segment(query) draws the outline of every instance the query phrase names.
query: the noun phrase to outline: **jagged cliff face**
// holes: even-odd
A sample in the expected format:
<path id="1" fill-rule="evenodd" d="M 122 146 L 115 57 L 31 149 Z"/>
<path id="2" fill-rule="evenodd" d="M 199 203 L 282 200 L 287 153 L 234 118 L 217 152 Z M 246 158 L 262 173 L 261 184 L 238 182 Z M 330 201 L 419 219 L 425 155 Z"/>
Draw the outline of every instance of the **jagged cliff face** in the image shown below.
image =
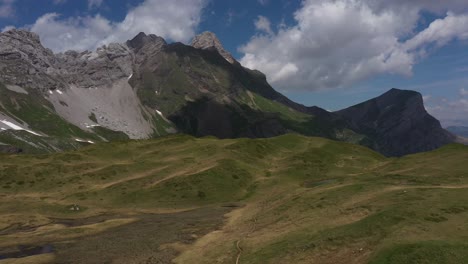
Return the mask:
<path id="1" fill-rule="evenodd" d="M 221 43 L 214 33 L 210 32 L 204 32 L 201 34 L 196 36 L 192 41 L 191 46 L 198 49 L 214 49 L 225 59 L 229 62 L 231 63 L 235 63 L 237 62 L 229 52 L 225 50 Z"/>
<path id="2" fill-rule="evenodd" d="M 64 84 L 59 80 L 55 79 L 53 75 L 55 70 L 56 58 L 51 50 L 44 48 L 41 44 L 39 38 L 36 34 L 30 32 L 17 30 L 11 30 L 0 34 L 0 78 L 3 83 L 11 85 L 16 85 L 22 87 L 30 87 L 37 90 L 43 90 L 47 87 L 54 88 L 63 88 Z"/>
<path id="3" fill-rule="evenodd" d="M 171 129 L 169 125 L 166 130 L 157 131 L 154 125 L 156 121 L 164 123 L 163 119 L 147 109 L 142 105 L 134 90 L 128 82 L 135 68 L 136 62 L 152 50 L 147 50 L 143 47 L 136 47 L 126 44 L 111 44 L 100 48 L 93 52 L 84 52 L 68 51 L 64 53 L 56 54 L 42 46 L 37 35 L 33 33 L 21 30 L 11 30 L 0 35 L 0 80 L 7 88 L 18 87 L 30 94 L 39 95 L 47 100 L 45 108 L 52 108 L 56 114 L 66 121 L 86 132 L 94 134 L 102 128 L 125 133 L 129 138 L 148 138 L 156 134 L 165 134 Z M 29 126 L 24 120 L 19 120 L 10 114 L 10 121 L 22 126 Z"/>
<path id="4" fill-rule="evenodd" d="M 55 151 L 78 147 L 83 144 L 127 138 L 138 139 L 154 137 L 176 132 L 181 132 L 199 136 L 213 135 L 222 138 L 245 137 L 269 137 L 292 132 L 365 144 L 388 155 L 399 155 L 434 148 L 450 140 L 429 116 L 416 114 L 422 109 L 413 106 L 413 102 L 395 108 L 391 115 L 382 110 L 382 100 L 377 100 L 377 109 L 372 105 L 335 113 L 330 113 L 318 107 L 308 107 L 295 103 L 276 91 L 267 83 L 265 75 L 260 72 L 242 67 L 222 45 L 213 33 L 205 32 L 195 37 L 190 46 L 179 43 L 168 44 L 162 37 L 141 33 L 125 43 L 108 45 L 91 52 L 68 51 L 57 55 L 42 46 L 36 34 L 20 30 L 11 30 L 0 34 L 0 143 L 25 146 L 29 148 Z M 409 141 L 422 136 L 428 140 L 413 144 Z M 370 121 L 366 117 L 378 111 L 383 113 Z M 430 132 L 423 133 L 418 127 L 430 126 Z M 390 132 L 383 128 L 391 127 Z"/>
<path id="5" fill-rule="evenodd" d="M 53 129 L 46 129 L 39 123 L 38 112 L 48 116 L 41 123 L 60 123 L 63 138 L 69 137 L 66 143 L 50 146 L 49 142 L 42 142 L 47 150 L 57 150 L 84 142 L 93 142 L 112 139 L 116 136 L 112 131 L 121 132 L 132 139 L 149 138 L 179 131 L 201 136 L 214 135 L 222 138 L 242 136 L 255 137 L 273 136 L 285 133 L 289 130 L 273 113 L 264 113 L 262 108 L 256 105 L 255 98 L 263 100 L 261 93 L 271 97 L 287 99 L 274 91 L 267 83 L 263 75 L 245 69 L 225 50 L 214 34 L 206 32 L 194 38 L 192 47 L 179 43 L 167 44 L 164 39 L 154 35 L 139 34 L 133 39 L 121 44 L 111 44 L 92 51 L 79 52 L 73 51 L 57 54 L 42 46 L 38 36 L 33 33 L 21 30 L 12 30 L 0 34 L 0 82 L 3 95 L 0 99 L 0 116 L 5 122 L 0 124 L 0 129 L 13 135 L 4 135 L 3 142 L 16 143 L 21 141 L 36 149 L 39 145 L 34 142 L 56 137 Z M 285 109 L 292 115 L 299 114 L 295 110 Z M 275 108 L 281 105 L 273 102 Z"/>
<path id="6" fill-rule="evenodd" d="M 386 155 L 393 156 L 401 156 L 406 154 L 432 150 L 446 144 L 454 141 L 455 137 L 442 128 L 439 121 L 427 113 L 424 107 L 423 99 L 420 93 L 396 89 L 395 88 L 376 98 L 340 111 L 335 113 L 350 121 L 351 128 L 360 133 L 368 135 L 371 141 L 369 143 L 370 147 Z"/>

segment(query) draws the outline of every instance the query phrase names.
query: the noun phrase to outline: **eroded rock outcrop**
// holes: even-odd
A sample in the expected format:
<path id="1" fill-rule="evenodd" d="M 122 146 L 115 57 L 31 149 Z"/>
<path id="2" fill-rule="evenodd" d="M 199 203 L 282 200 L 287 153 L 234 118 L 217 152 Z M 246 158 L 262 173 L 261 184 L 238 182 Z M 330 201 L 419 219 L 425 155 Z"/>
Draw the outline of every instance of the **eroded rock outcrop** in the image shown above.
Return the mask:
<path id="1" fill-rule="evenodd" d="M 231 63 L 235 63 L 236 61 L 231 54 L 227 51 L 226 51 L 217 37 L 214 33 L 206 31 L 196 36 L 195 37 L 192 41 L 191 46 L 201 49 L 208 49 L 213 48 L 217 50 L 227 61 Z"/>

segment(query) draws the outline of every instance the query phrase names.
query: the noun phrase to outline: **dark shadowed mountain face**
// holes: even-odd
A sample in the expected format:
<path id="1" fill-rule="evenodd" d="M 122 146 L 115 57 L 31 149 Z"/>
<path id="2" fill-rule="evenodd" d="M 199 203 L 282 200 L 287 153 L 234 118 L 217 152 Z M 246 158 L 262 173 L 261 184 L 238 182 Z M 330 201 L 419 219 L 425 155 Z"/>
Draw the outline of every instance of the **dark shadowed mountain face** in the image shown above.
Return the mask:
<path id="1" fill-rule="evenodd" d="M 366 145 L 387 155 L 400 155 L 433 149 L 452 140 L 451 135 L 441 128 L 437 120 L 426 113 L 419 94 L 406 91 L 392 90 L 380 97 L 336 113 L 331 113 L 318 107 L 309 107 L 293 102 L 272 88 L 263 73 L 243 67 L 222 45 L 213 33 L 205 32 L 195 37 L 190 46 L 179 43 L 168 44 L 164 39 L 155 35 L 141 33 L 125 43 L 115 43 L 100 47 L 95 51 L 55 53 L 43 47 L 37 34 L 21 30 L 11 30 L 0 34 L 0 144 L 17 147 L 27 151 L 51 152 L 74 148 L 102 141 L 151 138 L 178 132 L 199 136 L 215 136 L 221 138 L 254 137 L 271 137 L 288 133 L 298 133 L 309 136 L 317 136 Z"/>
<path id="2" fill-rule="evenodd" d="M 210 135 L 222 138 L 249 137 L 270 137 L 292 132 L 313 136 L 319 136 L 342 140 L 349 140 L 357 143 L 361 136 L 349 131 L 343 126 L 336 125 L 333 119 L 323 117 L 323 113 L 317 114 L 305 106 L 293 102 L 273 89 L 268 83 L 263 73 L 242 67 L 222 46 L 219 41 L 213 33 L 205 32 L 195 37 L 192 46 L 177 43 L 161 45 L 157 52 L 143 54 L 140 52 L 154 45 L 150 37 L 141 34 L 129 42 L 137 60 L 141 62 L 136 67 L 130 83 L 136 90 L 143 105 L 151 109 L 157 109 L 163 113 L 179 131 L 197 136 L 205 136 Z"/>
<path id="3" fill-rule="evenodd" d="M 454 141 L 455 137 L 447 131 L 442 128 L 439 121 L 427 113 L 424 107 L 422 96 L 418 92 L 395 89 L 391 90 L 378 97 L 362 103 L 337 112 L 336 113 L 349 121 L 351 128 L 355 131 L 367 135 L 370 140 L 369 145 L 372 148 L 388 156 L 399 156 L 412 153 L 431 150 Z"/>

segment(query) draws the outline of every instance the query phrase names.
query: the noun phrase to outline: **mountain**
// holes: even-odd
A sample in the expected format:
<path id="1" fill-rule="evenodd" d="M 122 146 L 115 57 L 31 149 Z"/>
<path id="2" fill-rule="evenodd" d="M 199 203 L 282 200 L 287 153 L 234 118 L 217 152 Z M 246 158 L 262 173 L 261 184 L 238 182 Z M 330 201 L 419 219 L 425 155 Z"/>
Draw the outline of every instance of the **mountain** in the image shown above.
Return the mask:
<path id="1" fill-rule="evenodd" d="M 349 121 L 352 129 L 357 132 L 367 135 L 370 140 L 369 145 L 372 149 L 389 156 L 401 156 L 406 154 L 432 150 L 449 143 L 454 142 L 455 138 L 454 136 L 442 128 L 439 121 L 427 113 L 424 107 L 422 96 L 419 92 L 395 89 L 392 89 L 380 96 L 362 103 L 336 112 L 336 114 L 344 118 Z"/>
<path id="2" fill-rule="evenodd" d="M 221 43 L 215 34 L 211 32 L 204 32 L 194 37 L 196 38 L 192 40 L 191 46 L 198 49 L 214 49 L 226 60 L 230 63 L 238 63 L 235 59 L 229 52 L 225 50 Z"/>
<path id="3" fill-rule="evenodd" d="M 165 40 L 157 36 L 141 33 L 125 43 L 103 46 L 94 51 L 77 52 L 72 51 L 56 54 L 42 46 L 37 35 L 27 31 L 14 29 L 0 34 L 0 66 L 1 118 L 4 122 L 0 126 L 6 132 L 1 134 L 0 142 L 20 146 L 28 150 L 52 151 L 76 148 L 83 144 L 126 138 L 137 139 L 149 138 L 177 132 L 183 132 L 198 136 L 212 135 L 221 138 L 246 137 L 269 137 L 295 131 L 306 134 L 346 140 L 361 137 L 350 131 L 345 133 L 333 124 L 325 125 L 330 122 L 309 114 L 306 107 L 293 102 L 273 89 L 267 82 L 265 75 L 257 71 L 244 68 L 223 48 L 214 34 L 206 32 L 194 38 L 193 47 L 178 43 L 167 44 Z"/>
<path id="4" fill-rule="evenodd" d="M 400 155 L 432 149 L 450 141 L 450 136 L 438 127 L 435 120 L 426 113 L 422 121 L 417 120 L 422 116 L 417 113 L 423 105 L 413 111 L 403 106 L 395 108 L 395 115 L 381 115 L 378 122 L 386 125 L 400 121 L 394 116 L 404 116 L 404 123 L 397 133 L 386 134 L 386 130 L 379 127 L 371 128 L 371 121 L 353 116 L 366 116 L 375 112 L 373 107 L 359 107 L 350 114 L 348 110 L 331 113 L 318 107 L 307 107 L 292 101 L 272 88 L 263 73 L 243 67 L 223 46 L 213 33 L 205 32 L 195 37 L 190 46 L 179 43 L 167 43 L 163 38 L 150 34 L 141 33 L 125 43 L 115 43 L 100 47 L 95 51 L 70 51 L 56 54 L 42 46 L 38 35 L 27 31 L 13 29 L 0 34 L 0 130 L 0 143 L 6 144 L 8 151 L 15 147 L 27 152 L 51 152 L 78 148 L 83 145 L 116 140 L 153 138 L 173 133 L 185 133 L 197 136 L 215 136 L 219 138 L 258 137 L 271 137 L 292 132 L 310 136 L 316 136 L 366 145 L 387 155 Z M 413 144 L 413 138 L 422 127 L 434 128 L 425 132 L 424 140 Z M 416 125 L 407 127 L 408 122 Z"/>

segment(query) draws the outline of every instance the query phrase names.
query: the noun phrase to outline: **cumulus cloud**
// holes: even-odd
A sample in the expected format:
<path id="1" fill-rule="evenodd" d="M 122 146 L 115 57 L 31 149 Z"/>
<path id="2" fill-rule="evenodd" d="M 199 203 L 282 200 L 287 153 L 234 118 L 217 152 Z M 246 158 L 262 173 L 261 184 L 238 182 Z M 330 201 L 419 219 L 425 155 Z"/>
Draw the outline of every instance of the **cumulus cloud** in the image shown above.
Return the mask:
<path id="1" fill-rule="evenodd" d="M 432 115 L 438 118 L 444 126 L 459 125 L 463 125 L 468 126 L 468 99 L 464 98 L 460 98 L 452 100 L 443 99 L 439 99 L 430 106 L 426 107 L 428 112 Z M 456 109 L 456 111 L 453 110 Z"/>
<path id="2" fill-rule="evenodd" d="M 129 11 L 123 21 L 119 22 L 111 21 L 101 15 L 63 18 L 58 13 L 48 13 L 37 19 L 35 23 L 30 27 L 31 31 L 35 32 L 40 36 L 44 46 L 48 47 L 57 52 L 63 51 L 71 49 L 78 50 L 94 49 L 99 46 L 113 42 L 123 42 L 132 38 L 140 32 L 155 34 L 174 41 L 187 41 L 195 35 L 195 31 L 200 21 L 201 14 L 203 9 L 206 4 L 206 0 L 176 0 L 172 1 L 158 0 L 145 0 L 144 2 Z"/>
<path id="3" fill-rule="evenodd" d="M 104 0 L 88 0 L 88 8 L 91 9 L 95 7 L 98 7 L 102 5 L 103 1 Z"/>
<path id="4" fill-rule="evenodd" d="M 408 9 L 408 8 L 421 10 L 438 14 L 443 14 L 450 10 L 460 13 L 468 11 L 468 6 L 466 0 L 415 0 L 367 0 L 368 4 L 370 5 L 378 11 L 388 8 L 399 9 Z"/>
<path id="5" fill-rule="evenodd" d="M 300 9 L 295 12 L 294 17 L 296 24 L 288 27 L 283 25 L 275 32 L 268 32 L 266 25 L 258 19 L 254 22 L 258 32 L 238 50 L 244 54 L 240 61 L 245 66 L 263 71 L 273 85 L 281 89 L 301 89 L 310 90 L 345 87 L 379 74 L 396 74 L 411 76 L 413 67 L 427 52 L 429 47 L 439 47 L 454 39 L 468 39 L 468 16 L 462 13 L 448 12 L 444 17 L 433 22 L 425 29 L 420 32 L 414 32 L 421 19 L 421 11 L 441 12 L 451 7 L 459 11 L 468 6 L 467 1 L 443 0 L 444 6 L 439 1 L 425 0 L 408 1 L 398 0 L 391 1 L 375 0 L 304 0 Z"/>
<path id="6" fill-rule="evenodd" d="M 467 90 L 463 88 L 462 87 L 459 91 L 460 95 L 463 96 L 467 96 L 468 94 L 468 90 Z"/>
<path id="7" fill-rule="evenodd" d="M 11 25 L 7 25 L 9 26 L 4 26 L 6 27 L 2 28 L 1 32 L 5 32 L 9 30 L 16 28 L 15 27 Z"/>
<path id="8" fill-rule="evenodd" d="M 44 46 L 50 48 L 55 51 L 80 50 L 93 49 L 105 43 L 103 39 L 112 34 L 116 25 L 102 16 L 98 15 L 91 17 L 73 17 L 62 20 L 60 15 L 56 13 L 48 13 L 37 19 L 34 25 L 32 25 L 31 30 L 39 35 Z"/>
<path id="9" fill-rule="evenodd" d="M 436 47 L 441 47 L 445 45 L 454 39 L 464 40 L 468 39 L 468 14 L 455 15 L 454 13 L 449 12 L 444 19 L 438 19 L 432 22 L 429 27 L 419 33 L 411 39 L 404 44 L 404 48 L 411 51 L 425 45 L 432 43 L 436 45 Z"/>
<path id="10" fill-rule="evenodd" d="M 15 13 L 14 6 L 14 4 L 15 0 L 0 0 L 0 18 L 6 18 L 13 17 Z"/>
<path id="11" fill-rule="evenodd" d="M 271 23 L 268 18 L 267 18 L 263 16 L 258 16 L 257 20 L 254 22 L 256 29 L 264 32 L 271 35 L 273 32 L 271 28 Z"/>

